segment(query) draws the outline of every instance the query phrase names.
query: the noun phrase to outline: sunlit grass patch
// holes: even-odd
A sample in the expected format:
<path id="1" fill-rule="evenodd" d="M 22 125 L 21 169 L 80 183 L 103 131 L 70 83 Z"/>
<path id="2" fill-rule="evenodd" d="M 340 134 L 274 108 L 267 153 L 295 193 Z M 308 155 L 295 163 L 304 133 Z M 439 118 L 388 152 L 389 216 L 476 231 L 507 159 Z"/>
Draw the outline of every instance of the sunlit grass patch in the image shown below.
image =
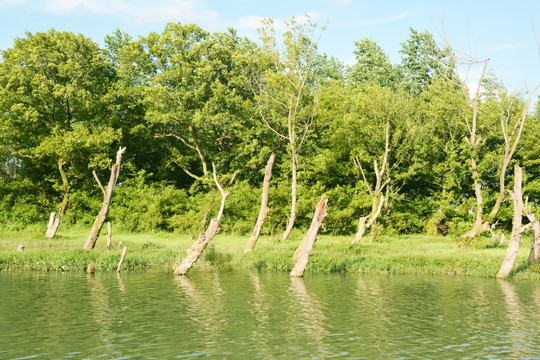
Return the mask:
<path id="1" fill-rule="evenodd" d="M 360 244 L 351 244 L 352 236 L 338 236 L 320 235 L 316 243 L 306 273 L 323 273 L 416 274 L 453 275 L 489 277 L 495 276 L 506 253 L 506 246 L 498 246 L 489 237 L 476 239 L 464 247 L 458 239 L 450 237 L 419 235 L 395 236 L 382 236 L 371 242 L 367 236 Z M 34 228 L 15 230 L 0 229 L 0 270 L 79 271 L 84 271 L 89 263 L 93 263 L 98 271 L 114 271 L 120 258 L 122 246 L 128 246 L 128 253 L 123 267 L 124 271 L 155 269 L 170 272 L 178 265 L 186 254 L 186 250 L 195 240 L 193 236 L 165 232 L 139 233 L 113 232 L 113 245 L 110 251 L 106 249 L 106 232 L 102 232 L 94 250 L 89 251 L 81 250 L 89 230 L 82 227 L 64 227 L 55 239 L 45 239 L 42 229 Z M 218 234 L 213 240 L 197 267 L 204 271 L 216 271 L 231 267 L 276 272 L 290 272 L 295 264 L 292 258 L 295 250 L 302 240 L 301 233 L 297 232 L 291 239 L 281 242 L 278 237 L 264 236 L 260 238 L 254 250 L 248 253 L 243 253 L 249 236 Z M 521 279 L 540 279 L 540 265 L 528 266 L 527 261 L 530 239 L 524 238 L 512 276 Z M 16 251 L 19 244 L 26 246 L 23 252 Z"/>

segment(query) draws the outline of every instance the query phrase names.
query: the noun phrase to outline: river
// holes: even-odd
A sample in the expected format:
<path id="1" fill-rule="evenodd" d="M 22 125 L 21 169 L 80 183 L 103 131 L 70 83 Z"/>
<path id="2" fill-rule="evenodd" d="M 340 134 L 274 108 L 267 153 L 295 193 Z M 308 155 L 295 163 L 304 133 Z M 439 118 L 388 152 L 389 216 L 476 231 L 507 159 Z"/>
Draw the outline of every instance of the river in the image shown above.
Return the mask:
<path id="1" fill-rule="evenodd" d="M 192 357 L 226 359 L 311 359 L 334 358 L 354 359 L 481 358 L 507 358 L 540 359 L 540 283 L 457 277 L 383 276 L 308 274 L 305 279 L 292 279 L 286 274 L 228 271 L 216 272 L 195 270 L 186 277 L 177 278 L 170 274 L 155 272 L 83 274 L 73 273 L 0 272 L 0 359 L 171 359 Z"/>

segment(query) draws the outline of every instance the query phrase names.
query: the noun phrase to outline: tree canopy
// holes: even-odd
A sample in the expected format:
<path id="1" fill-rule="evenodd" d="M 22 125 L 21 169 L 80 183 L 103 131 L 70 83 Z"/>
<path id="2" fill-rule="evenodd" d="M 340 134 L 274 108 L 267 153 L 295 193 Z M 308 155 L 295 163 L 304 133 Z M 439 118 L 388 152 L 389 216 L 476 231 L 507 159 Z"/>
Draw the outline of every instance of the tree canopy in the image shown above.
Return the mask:
<path id="1" fill-rule="evenodd" d="M 255 221 L 265 163 L 272 152 L 276 157 L 268 203 L 270 211 L 263 233 L 278 234 L 291 225 L 307 228 L 315 203 L 323 192 L 330 198 L 325 232 L 354 234 L 358 220 L 375 206 L 370 186 L 382 175 L 384 199 L 374 232 L 463 234 L 473 226 L 478 202 L 476 184 L 481 185 L 483 207 L 488 210 L 481 218 L 498 228 L 511 228 L 510 202 L 502 201 L 496 214 L 488 215 L 501 195 L 507 200 L 505 189 L 512 181 L 514 163 L 524 167 L 525 195 L 536 210 L 540 204 L 540 164 L 538 160 L 540 120 L 537 94 L 510 93 L 491 72 L 484 79 L 475 110 L 453 66 L 453 49 L 437 45 L 431 33 L 410 29 L 409 37 L 401 43 L 401 63 L 393 64 L 384 50 L 372 39 L 362 38 L 355 42 L 355 63 L 350 66 L 318 50 L 317 41 L 325 30 L 307 19 L 292 19 L 281 34 L 269 18 L 261 25 L 259 43 L 240 37 L 234 29 L 211 33 L 194 24 L 169 23 L 164 29 L 135 39 L 118 29 L 106 37 L 104 49 L 84 35 L 52 30 L 15 39 L 12 47 L 2 51 L 0 74 L 0 224 L 44 222 L 63 197 L 61 210 L 70 222 L 90 222 L 99 206 L 99 189 L 92 180 L 92 170 L 105 175 L 118 145 L 127 147 L 122 172 L 115 191 L 119 194 L 108 216 L 129 231 L 146 231 L 156 229 L 197 233 L 202 223 L 218 211 L 219 197 L 211 175 L 214 162 L 221 182 L 231 192 L 221 226 L 230 233 L 249 233 Z M 469 146 L 474 115 L 477 146 Z M 507 156 L 518 133 L 522 134 L 517 147 Z M 384 174 L 377 173 L 385 160 Z"/>

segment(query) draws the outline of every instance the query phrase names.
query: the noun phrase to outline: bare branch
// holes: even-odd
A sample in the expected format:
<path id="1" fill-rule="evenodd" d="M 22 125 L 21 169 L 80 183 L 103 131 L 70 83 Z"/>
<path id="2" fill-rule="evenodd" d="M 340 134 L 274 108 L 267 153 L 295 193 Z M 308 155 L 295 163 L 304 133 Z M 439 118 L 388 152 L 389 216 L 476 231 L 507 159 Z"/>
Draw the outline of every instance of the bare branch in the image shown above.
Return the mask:
<path id="1" fill-rule="evenodd" d="M 104 196 L 105 194 L 106 196 L 106 192 L 105 189 L 99 179 L 94 169 L 92 172 L 92 173 L 101 190 Z"/>
<path id="2" fill-rule="evenodd" d="M 356 166 L 360 169 L 364 182 L 370 194 L 370 195 L 374 195 L 370 185 L 367 179 L 362 166 L 358 158 L 359 157 L 352 158 L 355 165 Z"/>
<path id="3" fill-rule="evenodd" d="M 155 138 L 173 137 L 179 140 L 185 145 L 190 148 L 194 150 L 196 150 L 195 146 L 192 145 L 187 142 L 186 140 L 179 136 L 175 134 L 169 133 L 161 135 L 155 135 L 154 138 Z"/>

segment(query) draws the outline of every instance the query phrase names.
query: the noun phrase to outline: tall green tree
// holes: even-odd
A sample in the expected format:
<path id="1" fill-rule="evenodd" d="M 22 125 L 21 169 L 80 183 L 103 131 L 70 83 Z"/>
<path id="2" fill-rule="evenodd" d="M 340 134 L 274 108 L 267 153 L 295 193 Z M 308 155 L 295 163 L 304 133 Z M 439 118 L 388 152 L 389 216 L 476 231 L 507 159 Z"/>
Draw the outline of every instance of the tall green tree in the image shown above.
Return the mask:
<path id="1" fill-rule="evenodd" d="M 282 240 L 286 240 L 290 234 L 294 225 L 296 217 L 297 195 L 297 180 L 298 160 L 301 149 L 309 135 L 310 129 L 314 123 L 317 109 L 317 103 L 318 79 L 316 70 L 317 58 L 317 25 L 307 17 L 303 23 L 293 18 L 286 23 L 286 29 L 279 40 L 272 19 L 265 19 L 259 31 L 264 53 L 270 60 L 270 66 L 264 73 L 256 89 L 259 112 L 263 122 L 272 133 L 288 144 L 288 150 L 291 161 L 291 202 L 290 213 L 285 232 L 282 236 Z"/>
<path id="2" fill-rule="evenodd" d="M 106 146 L 116 138 L 115 132 L 107 125 L 107 120 L 110 98 L 109 90 L 113 77 L 113 70 L 110 63 L 105 59 L 96 43 L 81 35 L 68 32 L 60 32 L 52 29 L 46 32 L 33 34 L 27 33 L 25 38 L 16 38 L 13 47 L 2 52 L 3 61 L 0 65 L 0 100 L 1 126 L 4 131 L 3 140 L 7 142 L 16 157 L 23 160 L 22 166 L 32 166 L 31 162 L 55 162 L 62 182 L 63 198 L 57 214 L 57 223 L 63 218 L 69 201 L 70 185 L 67 168 L 74 166 L 75 160 L 87 164 L 91 161 L 98 163 L 106 154 L 96 156 L 92 153 Z"/>
<path id="3" fill-rule="evenodd" d="M 366 84 L 373 83 L 382 86 L 395 88 L 399 81 L 399 71 L 391 63 L 388 56 L 378 44 L 373 40 L 365 38 L 360 41 L 355 42 L 356 50 L 353 51 L 356 56 L 356 63 L 350 67 L 348 74 L 348 80 L 354 84 Z"/>
<path id="4" fill-rule="evenodd" d="M 134 60 L 126 64 L 135 75 L 143 92 L 146 109 L 147 125 L 154 135 L 154 142 L 165 144 L 169 152 L 167 160 L 182 170 L 190 178 L 184 181 L 188 185 L 199 181 L 212 187 L 210 165 L 213 161 L 219 169 L 227 174 L 228 181 L 232 182 L 238 174 L 264 162 L 270 151 L 263 150 L 260 141 L 261 127 L 255 124 L 253 94 L 242 71 L 249 59 L 245 54 L 251 52 L 255 45 L 247 40 L 239 38 L 234 30 L 212 34 L 193 24 L 169 23 L 161 34 L 153 33 L 131 44 L 127 50 Z"/>
<path id="5" fill-rule="evenodd" d="M 438 46 L 434 39 L 432 34 L 428 31 L 420 32 L 410 27 L 409 39 L 401 43 L 402 49 L 399 51 L 402 56 L 401 65 L 402 77 L 403 75 L 402 83 L 403 87 L 407 90 L 417 94 L 424 90 L 437 78 L 442 76 L 451 77 L 453 72 L 449 62 L 449 51 Z"/>

